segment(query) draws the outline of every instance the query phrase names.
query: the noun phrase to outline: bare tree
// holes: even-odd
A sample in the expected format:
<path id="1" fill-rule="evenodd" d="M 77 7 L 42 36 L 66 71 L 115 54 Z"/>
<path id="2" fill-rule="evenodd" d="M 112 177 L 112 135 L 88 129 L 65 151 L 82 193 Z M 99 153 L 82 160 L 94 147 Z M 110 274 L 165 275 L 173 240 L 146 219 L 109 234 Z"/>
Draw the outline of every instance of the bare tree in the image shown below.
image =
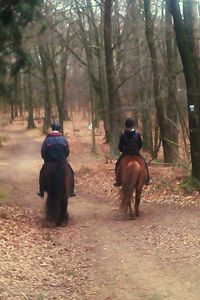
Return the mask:
<path id="1" fill-rule="evenodd" d="M 184 19 L 180 11 L 179 0 L 169 0 L 169 3 L 174 22 L 174 27 L 176 34 L 177 42 L 180 54 L 182 60 L 186 84 L 187 90 L 188 112 L 190 135 L 191 156 L 192 166 L 192 175 L 200 184 L 200 75 L 198 63 L 199 62 L 199 58 L 195 49 L 194 31 L 192 13 L 192 1 L 187 1 L 184 6 Z"/>
<path id="2" fill-rule="evenodd" d="M 117 153 L 117 148 L 122 117 L 121 119 L 121 106 L 120 99 L 117 87 L 114 69 L 113 49 L 112 42 L 112 24 L 111 20 L 112 10 L 112 0 L 105 0 L 104 5 L 104 36 L 105 54 L 106 68 L 107 82 L 109 102 L 109 116 L 111 135 L 110 139 L 112 151 Z"/>

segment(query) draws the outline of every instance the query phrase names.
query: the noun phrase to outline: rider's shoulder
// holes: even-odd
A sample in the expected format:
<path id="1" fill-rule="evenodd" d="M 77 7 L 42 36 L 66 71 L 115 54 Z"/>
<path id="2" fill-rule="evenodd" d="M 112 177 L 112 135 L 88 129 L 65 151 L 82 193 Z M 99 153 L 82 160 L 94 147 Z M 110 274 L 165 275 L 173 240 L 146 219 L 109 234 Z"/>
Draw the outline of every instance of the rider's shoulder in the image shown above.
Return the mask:
<path id="1" fill-rule="evenodd" d="M 141 136 L 142 135 L 141 132 L 135 129 L 134 131 L 137 136 Z"/>
<path id="2" fill-rule="evenodd" d="M 54 131 L 52 132 L 51 132 L 47 134 L 47 138 L 50 137 L 62 137 L 62 134 L 60 132 L 56 131 L 57 132 Z"/>

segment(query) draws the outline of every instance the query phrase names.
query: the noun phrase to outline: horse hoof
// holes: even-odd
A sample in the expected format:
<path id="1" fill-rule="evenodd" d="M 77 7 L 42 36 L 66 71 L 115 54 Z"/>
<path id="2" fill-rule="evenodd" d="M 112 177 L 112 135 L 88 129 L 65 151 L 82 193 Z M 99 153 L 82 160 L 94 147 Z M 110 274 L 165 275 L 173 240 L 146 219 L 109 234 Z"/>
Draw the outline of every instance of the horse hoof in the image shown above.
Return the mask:
<path id="1" fill-rule="evenodd" d="M 131 220 L 135 220 L 135 216 L 132 214 L 130 214 L 130 218 Z"/>
<path id="2" fill-rule="evenodd" d="M 68 223 L 69 219 L 69 215 L 67 213 L 64 220 L 65 223 Z"/>
<path id="3" fill-rule="evenodd" d="M 55 226 L 57 227 L 61 227 L 62 223 L 63 222 L 56 222 Z"/>
<path id="4" fill-rule="evenodd" d="M 140 217 L 140 213 L 138 212 L 136 212 L 135 215 L 136 217 Z"/>

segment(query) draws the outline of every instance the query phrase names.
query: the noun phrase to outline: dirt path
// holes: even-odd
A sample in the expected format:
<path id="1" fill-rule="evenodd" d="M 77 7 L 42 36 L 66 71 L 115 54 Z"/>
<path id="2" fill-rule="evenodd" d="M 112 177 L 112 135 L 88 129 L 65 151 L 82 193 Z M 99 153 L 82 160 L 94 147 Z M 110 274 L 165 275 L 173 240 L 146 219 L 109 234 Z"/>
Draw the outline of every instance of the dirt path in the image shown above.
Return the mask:
<path id="1" fill-rule="evenodd" d="M 199 267 L 200 257 L 200 218 L 199 209 L 194 207 L 181 207 L 179 205 L 144 202 L 149 195 L 145 194 L 141 207 L 142 213 L 140 218 L 135 221 L 129 221 L 118 209 L 116 203 L 108 203 L 98 192 L 98 198 L 88 190 L 84 189 L 82 179 L 77 179 L 77 187 L 78 197 L 70 199 L 69 206 L 70 221 L 68 226 L 57 229 L 43 227 L 42 223 L 44 202 L 36 196 L 38 172 L 41 165 L 40 148 L 43 138 L 38 130 L 25 131 L 19 123 L 9 128 L 9 140 L 0 153 L 0 186 L 5 192 L 6 197 L 10 204 L 1 204 L 0 209 L 0 245 L 1 249 L 0 264 L 0 299 L 34 299 L 38 300 L 47 299 L 62 299 L 133 300 L 159 300 L 163 299 L 178 300 L 200 300 L 200 271 Z M 76 149 L 72 154 L 72 161 L 77 170 L 86 165 L 89 160 L 89 156 L 78 161 Z M 71 137 L 71 149 L 75 145 Z"/>

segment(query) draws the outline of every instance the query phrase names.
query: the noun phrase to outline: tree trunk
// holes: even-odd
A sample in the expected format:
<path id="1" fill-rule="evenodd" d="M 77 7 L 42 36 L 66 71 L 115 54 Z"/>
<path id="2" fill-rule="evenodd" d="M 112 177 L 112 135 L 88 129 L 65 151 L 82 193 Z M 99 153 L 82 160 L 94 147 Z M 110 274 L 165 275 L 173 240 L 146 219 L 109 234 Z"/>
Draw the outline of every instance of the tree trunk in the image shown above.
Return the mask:
<path id="1" fill-rule="evenodd" d="M 19 91 L 19 74 L 15 74 L 14 77 L 14 96 L 15 100 L 14 111 L 14 117 L 18 117 L 19 116 L 18 112 L 19 102 L 20 104 Z"/>
<path id="2" fill-rule="evenodd" d="M 153 75 L 153 86 L 155 103 L 157 111 L 158 124 L 159 124 L 162 143 L 163 147 L 164 155 L 164 160 L 165 162 L 174 161 L 174 157 L 171 156 L 171 144 L 169 145 L 170 141 L 165 137 L 168 137 L 168 123 L 166 123 L 166 117 L 165 113 L 164 108 L 160 94 L 160 87 L 161 83 L 159 77 L 159 71 L 157 51 L 154 38 L 154 27 L 153 20 L 151 16 L 150 6 L 151 2 L 151 0 L 144 0 L 145 20 L 145 22 L 146 36 L 149 49 L 151 58 L 152 69 Z M 171 91 L 170 100 L 171 101 L 173 101 L 172 93 Z M 176 137 L 171 134 L 170 139 Z M 175 145 L 174 141 L 172 141 L 172 144 Z M 168 157 L 168 152 L 170 155 L 170 157 Z"/>
<path id="3" fill-rule="evenodd" d="M 102 93 L 103 113 L 103 118 L 105 134 L 105 142 L 109 143 L 111 139 L 110 123 L 109 116 L 109 100 L 107 84 L 106 70 L 105 63 L 105 55 L 103 37 L 104 39 L 102 27 L 101 29 L 100 40 L 100 47 L 99 66 L 100 81 L 101 83 Z M 103 14 L 101 11 L 101 16 L 103 19 Z M 101 20 L 101 24 L 103 24 L 103 20 Z"/>
<path id="4" fill-rule="evenodd" d="M 28 86 L 28 100 L 27 98 L 28 102 L 28 120 L 27 129 L 31 129 L 36 127 L 34 123 L 33 114 L 33 92 L 32 85 L 31 74 L 29 73 L 27 74 Z"/>
<path id="5" fill-rule="evenodd" d="M 164 137 L 162 140 L 164 147 L 163 146 L 164 154 L 164 161 L 167 163 L 176 163 L 178 158 L 178 117 L 176 95 L 177 91 L 176 84 L 176 67 L 175 46 L 175 42 L 173 37 L 172 26 L 172 20 L 171 15 L 168 9 L 168 5 L 166 5 L 166 27 L 165 25 L 166 31 L 166 41 L 167 63 L 167 82 L 168 96 L 166 100 L 166 111 L 165 128 L 165 132 Z"/>
<path id="6" fill-rule="evenodd" d="M 66 84 L 67 72 L 67 68 L 68 56 L 66 48 L 64 44 L 64 41 L 61 41 L 62 50 L 61 53 L 61 98 L 60 107 L 61 105 L 63 112 L 64 110 L 63 117 L 63 121 L 65 120 L 69 120 L 68 108 L 68 104 L 66 94 Z M 68 36 L 69 34 L 69 29 L 68 31 Z"/>
<path id="7" fill-rule="evenodd" d="M 139 99 L 141 103 L 141 116 L 143 132 L 143 149 L 150 152 L 152 155 L 153 151 L 153 147 L 152 126 L 152 122 L 150 110 L 149 103 L 148 99 L 150 98 L 150 93 L 149 88 L 145 86 L 146 80 L 145 81 L 146 73 L 146 69 L 145 71 L 140 67 L 142 67 L 140 46 L 139 38 L 138 37 L 135 41 L 136 45 L 136 56 L 138 57 L 137 64 L 137 69 L 140 70 L 138 73 L 137 79 L 138 83 L 138 93 Z"/>
<path id="8" fill-rule="evenodd" d="M 88 71 L 89 85 L 90 95 L 91 113 L 92 131 L 92 152 L 95 153 L 96 151 L 96 147 L 95 130 L 96 125 L 95 122 L 95 108 L 94 93 L 92 77 L 92 71 L 94 70 L 93 53 L 92 53 L 90 45 L 94 44 L 93 43 L 91 32 L 92 34 L 92 31 L 91 20 L 92 19 L 88 18 L 89 26 L 89 47 L 86 45 L 85 44 L 86 50 L 86 54 L 88 66 Z"/>
<path id="9" fill-rule="evenodd" d="M 48 70 L 48 64 L 46 60 L 44 49 L 42 46 L 39 46 L 39 51 L 42 67 L 42 71 L 44 86 L 44 118 L 43 129 L 43 133 L 45 133 L 46 134 L 51 123 L 51 103 L 49 89 Z"/>
<path id="10" fill-rule="evenodd" d="M 46 56 L 46 58 L 50 66 L 53 78 L 54 89 L 55 93 L 55 98 L 58 112 L 59 118 L 59 122 L 61 127 L 61 131 L 63 135 L 64 133 L 64 126 L 63 128 L 64 122 L 64 111 L 63 98 L 61 98 L 59 86 L 58 74 L 57 73 L 55 63 L 55 59 L 56 59 L 54 51 L 54 46 L 52 43 L 52 50 L 53 54 L 50 53 L 50 50 L 48 46 L 45 52 Z"/>
<path id="11" fill-rule="evenodd" d="M 191 13 L 191 2 L 188 2 L 187 9 L 184 6 L 184 17 L 185 25 L 183 22 L 178 0 L 169 0 L 171 11 L 174 21 L 174 27 L 176 34 L 177 42 L 179 50 L 183 65 L 184 72 L 186 83 L 187 92 L 188 112 L 190 135 L 191 156 L 192 166 L 192 175 L 197 181 L 200 185 L 200 102 L 199 98 L 200 92 L 200 84 L 198 66 L 198 61 L 199 59 L 194 52 L 194 43 L 193 39 L 191 19 L 190 19 Z M 187 27 L 184 26 L 187 24 Z M 189 22 L 187 20 L 191 20 Z"/>
<path id="12" fill-rule="evenodd" d="M 121 107 L 120 100 L 118 92 L 116 88 L 116 79 L 114 73 L 114 61 L 113 57 L 112 36 L 112 24 L 111 20 L 112 10 L 112 0 L 105 0 L 104 7 L 104 34 L 105 56 L 106 65 L 107 83 L 108 90 L 109 106 L 109 117 L 111 133 L 111 151 L 116 154 L 118 153 L 118 145 L 121 123 Z"/>
<path id="13" fill-rule="evenodd" d="M 163 132 L 164 116 L 164 112 L 163 105 L 160 98 L 160 85 L 159 72 L 158 61 L 155 43 L 154 38 L 154 26 L 153 21 L 151 15 L 150 7 L 151 1 L 149 0 L 144 0 L 145 21 L 145 27 L 147 42 L 150 54 L 152 67 L 153 79 L 153 90 L 154 94 L 155 104 L 157 111 L 157 116 L 160 128 L 161 134 L 162 136 Z"/>

